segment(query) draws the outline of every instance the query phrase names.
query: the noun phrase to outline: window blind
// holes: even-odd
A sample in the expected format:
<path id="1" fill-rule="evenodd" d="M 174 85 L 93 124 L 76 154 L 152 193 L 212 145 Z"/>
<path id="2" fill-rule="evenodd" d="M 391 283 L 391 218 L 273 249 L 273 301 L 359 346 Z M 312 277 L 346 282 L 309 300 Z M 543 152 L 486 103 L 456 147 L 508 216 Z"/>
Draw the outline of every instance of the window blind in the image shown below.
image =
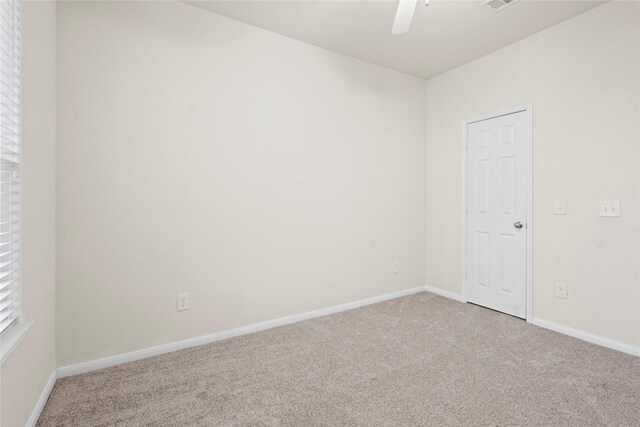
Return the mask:
<path id="1" fill-rule="evenodd" d="M 20 311 L 19 291 L 20 281 L 19 254 L 20 244 L 20 168 L 21 146 L 21 19 L 20 2 L 16 0 L 1 0 L 0 5 L 0 172 L 1 176 L 0 185 L 0 335 L 19 319 Z"/>

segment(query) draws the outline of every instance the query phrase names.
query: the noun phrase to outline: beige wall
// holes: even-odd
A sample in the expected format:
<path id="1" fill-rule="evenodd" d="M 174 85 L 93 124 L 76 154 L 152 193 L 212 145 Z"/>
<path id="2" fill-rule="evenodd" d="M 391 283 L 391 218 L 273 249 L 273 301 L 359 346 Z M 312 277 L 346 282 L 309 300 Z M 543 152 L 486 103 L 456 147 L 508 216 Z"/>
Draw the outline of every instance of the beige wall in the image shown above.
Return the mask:
<path id="1" fill-rule="evenodd" d="M 24 319 L 35 321 L 23 340 L 1 365 L 1 411 L 0 425 L 5 426 L 21 426 L 25 424 L 55 367 L 54 285 L 55 271 L 55 164 L 56 120 L 56 7 L 54 2 L 24 2 L 22 7 L 23 15 L 23 121 L 22 192 L 22 306 Z"/>
<path id="2" fill-rule="evenodd" d="M 422 285 L 425 280 L 425 81 L 314 47 L 179 3 L 169 2 L 63 2 L 58 5 L 58 198 L 57 351 L 59 367 Z M 176 293 L 190 292 L 191 310 L 176 313 Z M 400 274 L 391 275 L 391 262 L 400 261 Z"/>
<path id="3" fill-rule="evenodd" d="M 615 2 L 604 5 L 427 82 L 427 284 L 459 294 L 461 290 L 461 124 L 464 119 L 532 101 L 534 105 L 534 316 L 631 345 L 640 345 L 640 246 L 639 209 L 640 181 L 639 173 L 640 117 L 640 2 Z M 622 218 L 598 218 L 598 200 L 621 199 Z M 553 203 L 556 198 L 567 198 L 568 215 L 553 216 Z M 554 297 L 555 282 L 567 282 L 569 299 L 563 300 Z"/>

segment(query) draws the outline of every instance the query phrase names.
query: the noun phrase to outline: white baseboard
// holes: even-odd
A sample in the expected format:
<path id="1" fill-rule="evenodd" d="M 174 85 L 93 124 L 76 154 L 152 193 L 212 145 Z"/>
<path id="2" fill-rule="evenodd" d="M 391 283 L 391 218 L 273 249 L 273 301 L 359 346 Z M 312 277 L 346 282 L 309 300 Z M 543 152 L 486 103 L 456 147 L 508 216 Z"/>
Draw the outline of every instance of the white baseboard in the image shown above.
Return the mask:
<path id="1" fill-rule="evenodd" d="M 55 369 L 51 374 L 29 418 L 26 424 L 26 427 L 35 427 L 35 426 L 48 399 L 52 391 L 56 381 L 57 377 Z"/>
<path id="2" fill-rule="evenodd" d="M 357 301 L 324 308 L 281 318 L 257 323 L 211 334 L 117 355 L 78 364 L 57 368 L 57 378 L 80 374 L 146 358 L 239 336 L 340 312 L 380 302 L 426 291 L 460 302 L 466 302 L 460 295 L 429 286 L 421 286 L 415 288 L 399 291 Z M 634 355 L 640 356 L 640 348 L 551 322 L 534 317 L 531 321 L 535 325 L 603 346 Z M 54 375 L 50 381 L 49 393 L 55 381 Z M 47 393 L 42 406 L 46 403 Z"/>
<path id="3" fill-rule="evenodd" d="M 637 356 L 640 356 L 640 347 L 631 345 L 596 335 L 580 330 L 569 327 L 549 321 L 534 317 L 533 316 L 530 323 L 538 326 L 547 329 L 567 335 L 598 345 L 626 353 Z"/>
<path id="4" fill-rule="evenodd" d="M 535 325 L 560 333 L 589 342 L 598 345 L 640 357 L 640 346 L 635 346 L 610 339 L 549 321 L 534 317 L 527 321 Z M 460 302 L 466 303 L 462 296 L 457 294 L 426 285 L 425 288 L 426 291 Z"/>
<path id="5" fill-rule="evenodd" d="M 460 302 L 466 303 L 467 301 L 464 300 L 462 296 L 451 292 L 432 287 L 426 284 L 425 289 L 428 293 L 429 292 L 436 294 L 440 296 L 454 300 Z"/>
<path id="6" fill-rule="evenodd" d="M 146 358 L 235 337 L 277 327 L 356 308 L 425 291 L 425 286 L 390 293 L 353 302 L 333 306 L 285 317 L 240 327 L 233 329 L 144 349 L 87 362 L 58 368 L 57 373 L 58 378 L 80 374 Z"/>

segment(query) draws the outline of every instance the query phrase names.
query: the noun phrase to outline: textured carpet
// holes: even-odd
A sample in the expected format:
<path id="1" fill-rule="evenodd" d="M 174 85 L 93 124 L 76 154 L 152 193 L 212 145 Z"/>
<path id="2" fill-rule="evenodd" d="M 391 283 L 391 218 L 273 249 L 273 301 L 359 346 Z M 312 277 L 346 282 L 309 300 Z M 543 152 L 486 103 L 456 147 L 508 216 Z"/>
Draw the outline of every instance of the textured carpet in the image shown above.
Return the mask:
<path id="1" fill-rule="evenodd" d="M 399 426 L 442 425 L 640 425 L 640 358 L 613 351 L 533 326 L 521 320 L 472 305 L 457 303 L 426 292 L 345 312 L 59 380 L 39 420 L 38 426 L 173 425 Z"/>

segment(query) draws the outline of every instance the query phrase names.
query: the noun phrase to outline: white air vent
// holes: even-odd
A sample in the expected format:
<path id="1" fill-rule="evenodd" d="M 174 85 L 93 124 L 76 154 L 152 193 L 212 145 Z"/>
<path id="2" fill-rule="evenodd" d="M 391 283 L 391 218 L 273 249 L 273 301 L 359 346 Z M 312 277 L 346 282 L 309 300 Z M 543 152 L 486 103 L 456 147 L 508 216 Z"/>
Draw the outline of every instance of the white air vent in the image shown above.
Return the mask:
<path id="1" fill-rule="evenodd" d="M 485 5 L 490 7 L 496 13 L 503 10 L 517 1 L 518 0 L 488 0 L 481 4 L 484 6 Z"/>

